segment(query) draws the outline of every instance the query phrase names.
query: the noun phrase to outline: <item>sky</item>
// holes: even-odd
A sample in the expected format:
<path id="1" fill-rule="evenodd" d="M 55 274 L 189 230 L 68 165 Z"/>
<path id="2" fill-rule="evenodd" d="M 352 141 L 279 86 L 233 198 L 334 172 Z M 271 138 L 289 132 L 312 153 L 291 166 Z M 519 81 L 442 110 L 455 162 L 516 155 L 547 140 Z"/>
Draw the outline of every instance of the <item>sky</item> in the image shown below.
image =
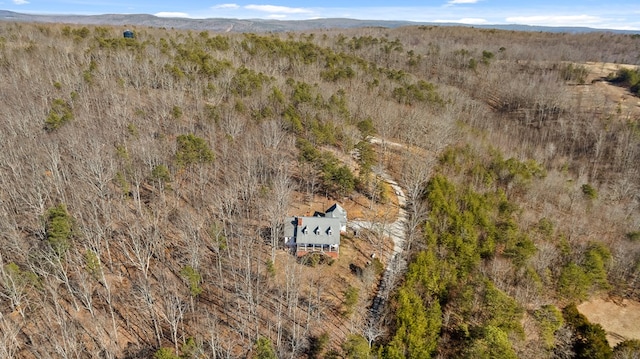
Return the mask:
<path id="1" fill-rule="evenodd" d="M 640 30 L 640 0 L 540 0 L 518 1 L 496 0 L 450 0 L 430 1 L 408 0 L 310 0 L 303 1 L 289 0 L 258 0 L 238 1 L 158 0 L 127 1 L 123 0 L 0 0 L 0 9 L 30 14 L 73 14 L 86 15 L 109 14 L 150 14 L 163 17 L 256 19 L 297 20 L 324 18 L 347 18 L 372 20 L 400 20 L 422 22 L 452 22 L 476 25 L 489 24 L 517 24 L 551 26 L 581 26 L 603 29 Z"/>

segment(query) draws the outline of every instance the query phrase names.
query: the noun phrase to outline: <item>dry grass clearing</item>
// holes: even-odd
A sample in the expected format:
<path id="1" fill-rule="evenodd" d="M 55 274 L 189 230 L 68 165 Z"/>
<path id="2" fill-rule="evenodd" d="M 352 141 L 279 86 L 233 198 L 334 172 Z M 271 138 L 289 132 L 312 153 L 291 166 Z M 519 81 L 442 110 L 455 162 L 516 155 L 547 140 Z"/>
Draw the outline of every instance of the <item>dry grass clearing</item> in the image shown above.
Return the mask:
<path id="1" fill-rule="evenodd" d="M 585 105 L 589 104 L 598 108 L 608 104 L 615 103 L 617 113 L 624 116 L 622 118 L 632 119 L 640 116 L 640 98 L 632 94 L 628 89 L 608 83 L 604 80 L 611 74 L 615 74 L 619 69 L 626 68 L 634 69 L 636 66 L 622 64 L 595 62 L 587 62 L 582 64 L 589 72 L 584 86 L 576 86 L 578 94 L 582 96 L 582 100 Z"/>
<path id="2" fill-rule="evenodd" d="M 612 347 L 627 339 L 640 339 L 640 302 L 625 299 L 621 301 L 612 301 L 598 298 L 583 303 L 578 306 L 579 311 L 587 317 L 591 322 L 600 324 L 606 330 L 609 343 Z M 631 118 L 637 118 L 640 114 L 640 99 L 629 92 L 629 90 L 603 81 L 609 74 L 615 73 L 623 67 L 634 68 L 634 66 L 621 64 L 597 62 L 587 62 L 582 64 L 589 72 L 586 81 L 587 85 L 576 87 L 578 93 L 582 95 L 584 100 L 588 101 L 593 105 L 609 103 L 616 103 L 618 112 Z"/>
<path id="3" fill-rule="evenodd" d="M 625 299 L 620 302 L 615 302 L 603 299 L 594 299 L 578 305 L 578 310 L 591 322 L 600 324 L 604 328 L 607 333 L 607 339 L 612 347 L 621 342 L 628 339 L 640 339 L 640 302 Z"/>

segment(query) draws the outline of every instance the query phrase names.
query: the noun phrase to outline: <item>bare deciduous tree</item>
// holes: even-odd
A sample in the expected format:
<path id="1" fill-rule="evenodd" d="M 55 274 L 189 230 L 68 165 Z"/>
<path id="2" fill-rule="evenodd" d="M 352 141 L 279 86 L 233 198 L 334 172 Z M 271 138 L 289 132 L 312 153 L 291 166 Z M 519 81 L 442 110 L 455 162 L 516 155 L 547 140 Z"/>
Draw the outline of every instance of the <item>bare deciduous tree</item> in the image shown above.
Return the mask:
<path id="1" fill-rule="evenodd" d="M 18 339 L 21 329 L 19 325 L 18 325 L 10 319 L 0 315 L 0 356 L 4 358 L 16 358 L 20 348 L 20 343 Z"/>

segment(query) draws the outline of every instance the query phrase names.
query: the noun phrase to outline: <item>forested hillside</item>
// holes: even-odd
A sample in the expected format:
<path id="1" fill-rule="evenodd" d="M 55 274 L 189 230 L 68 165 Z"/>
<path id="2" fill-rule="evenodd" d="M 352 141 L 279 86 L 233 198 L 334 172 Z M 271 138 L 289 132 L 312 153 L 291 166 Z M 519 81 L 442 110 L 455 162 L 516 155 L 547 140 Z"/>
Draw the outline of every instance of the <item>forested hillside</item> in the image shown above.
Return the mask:
<path id="1" fill-rule="evenodd" d="M 639 36 L 603 33 L 559 34 L 444 27 L 369 28 L 274 34 L 225 34 L 139 27 L 133 40 L 122 38 L 122 28 L 0 22 L 0 357 L 37 358 L 479 358 L 622 358 L 640 354 L 640 342 L 623 338 L 615 349 L 605 340 L 605 331 L 578 312 L 575 305 L 593 297 L 640 300 L 640 161 Z M 340 202 L 369 221 L 387 223 L 397 195 L 381 178 L 388 172 L 406 192 L 407 231 L 401 265 L 394 273 L 393 288 L 380 317 L 367 314 L 384 266 L 391 261 L 383 231 L 344 234 L 339 259 L 297 258 L 283 248 L 283 218 L 315 209 L 312 204 Z"/>

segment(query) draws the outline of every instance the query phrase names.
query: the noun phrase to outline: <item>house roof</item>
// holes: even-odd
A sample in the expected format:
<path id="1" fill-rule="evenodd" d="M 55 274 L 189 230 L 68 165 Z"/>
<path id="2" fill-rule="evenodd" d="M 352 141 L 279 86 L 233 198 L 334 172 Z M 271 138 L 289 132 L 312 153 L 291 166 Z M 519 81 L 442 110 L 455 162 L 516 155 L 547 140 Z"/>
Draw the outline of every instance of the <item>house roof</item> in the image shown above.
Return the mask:
<path id="1" fill-rule="evenodd" d="M 325 217 L 333 218 L 337 218 L 342 222 L 340 223 L 346 224 L 347 220 L 347 214 L 346 210 L 337 203 L 336 203 L 330 207 L 325 213 Z"/>
<path id="2" fill-rule="evenodd" d="M 330 245 L 335 244 L 340 245 L 340 232 L 341 224 L 339 219 L 326 217 L 289 217 L 285 223 L 285 229 L 284 234 L 288 237 L 295 237 L 295 242 L 299 244 L 326 244 Z"/>
<path id="3" fill-rule="evenodd" d="M 287 217 L 284 224 L 284 236 L 289 238 L 294 237 L 295 232 L 296 222 L 297 222 L 296 217 Z"/>

